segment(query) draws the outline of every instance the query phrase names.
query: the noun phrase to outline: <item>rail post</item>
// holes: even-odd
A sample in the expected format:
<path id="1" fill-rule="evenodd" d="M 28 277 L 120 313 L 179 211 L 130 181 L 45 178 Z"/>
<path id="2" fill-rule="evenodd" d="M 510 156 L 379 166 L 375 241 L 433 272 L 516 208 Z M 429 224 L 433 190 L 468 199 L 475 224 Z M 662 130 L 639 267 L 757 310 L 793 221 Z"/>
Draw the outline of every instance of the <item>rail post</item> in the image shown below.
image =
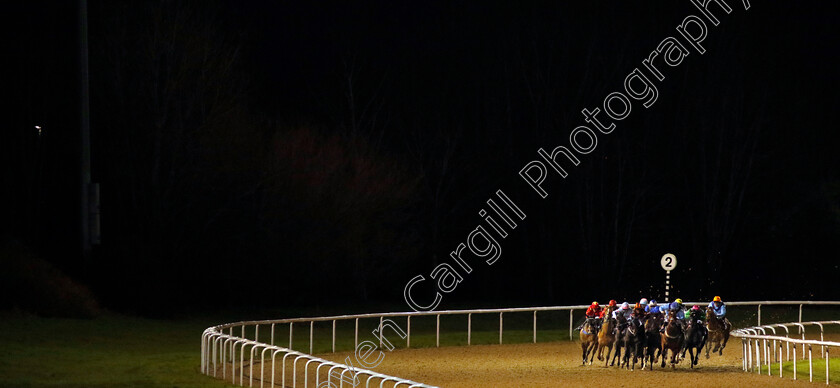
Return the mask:
<path id="1" fill-rule="evenodd" d="M 782 344 L 783 343 L 779 342 L 779 365 L 779 377 L 782 378 L 783 370 L 782 368 L 783 364 L 781 357 L 782 348 Z"/>
<path id="2" fill-rule="evenodd" d="M 748 368 L 748 372 L 752 370 L 752 339 L 748 339 L 747 342 L 747 354 L 748 360 L 747 364 Z"/>
<path id="3" fill-rule="evenodd" d="M 757 322 L 758 322 L 757 326 L 761 326 L 761 304 L 758 304 L 757 315 Z"/>
<path id="4" fill-rule="evenodd" d="M 503 312 L 500 312 L 499 319 L 499 344 L 502 344 L 503 328 Z"/>
<path id="5" fill-rule="evenodd" d="M 313 339 L 314 325 L 314 321 L 310 321 L 310 333 L 309 337 L 310 341 L 310 354 L 314 353 L 313 352 Z"/>
<path id="6" fill-rule="evenodd" d="M 436 347 L 439 347 L 440 327 L 440 314 L 437 314 L 436 317 Z"/>
<path id="7" fill-rule="evenodd" d="M 802 322 L 802 318 L 803 304 L 801 304 L 799 305 L 799 309 L 798 322 L 800 323 Z"/>
<path id="8" fill-rule="evenodd" d="M 770 353 L 767 340 L 763 340 L 762 345 L 763 345 L 764 353 L 764 358 L 768 369 L 767 371 L 769 377 L 771 374 L 771 366 Z"/>
<path id="9" fill-rule="evenodd" d="M 533 312 L 533 343 L 536 343 L 537 341 L 537 312 L 535 309 Z"/>
<path id="10" fill-rule="evenodd" d="M 409 314 L 407 317 L 407 329 L 406 348 L 410 348 L 410 340 L 411 326 L 410 321 L 411 317 Z"/>
<path id="11" fill-rule="evenodd" d="M 573 309 L 570 309 L 569 322 L 569 333 L 570 341 L 573 341 Z"/>
<path id="12" fill-rule="evenodd" d="M 741 345 L 742 351 L 742 370 L 745 371 L 747 370 L 746 359 L 746 348 L 745 346 L 746 340 L 742 338 L 742 347 Z"/>
<path id="13" fill-rule="evenodd" d="M 830 372 L 829 365 L 830 361 L 829 352 L 830 347 L 825 347 L 825 354 L 826 374 L 826 385 L 829 385 L 829 376 Z"/>
<path id="14" fill-rule="evenodd" d="M 332 322 L 332 352 L 335 353 L 336 351 L 336 344 L 335 346 L 336 340 L 336 321 L 335 318 Z"/>
<path id="15" fill-rule="evenodd" d="M 468 313 L 468 346 L 471 345 L 471 317 L 472 313 Z"/>
<path id="16" fill-rule="evenodd" d="M 289 322 L 289 347 L 287 347 L 291 350 L 293 350 L 293 322 Z"/>

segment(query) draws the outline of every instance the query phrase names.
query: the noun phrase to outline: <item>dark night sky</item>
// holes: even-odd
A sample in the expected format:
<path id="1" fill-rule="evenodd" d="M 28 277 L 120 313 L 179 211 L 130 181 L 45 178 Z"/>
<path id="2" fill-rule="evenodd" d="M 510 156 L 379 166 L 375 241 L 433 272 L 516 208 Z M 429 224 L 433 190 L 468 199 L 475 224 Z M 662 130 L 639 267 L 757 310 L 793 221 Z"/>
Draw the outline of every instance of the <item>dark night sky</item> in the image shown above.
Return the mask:
<path id="1" fill-rule="evenodd" d="M 124 303 L 141 311 L 160 300 L 205 307 L 204 291 L 220 283 L 276 297 L 268 307 L 291 304 L 330 305 L 330 296 L 343 292 L 357 307 L 372 302 L 402 303 L 403 286 L 418 273 L 427 276 L 478 225 L 488 226 L 477 214 L 500 188 L 528 215 L 501 243 L 502 259 L 491 267 L 475 260 L 475 270 L 441 305 L 533 305 L 658 295 L 663 277 L 657 259 L 667 251 L 678 255 L 682 269 L 674 274 L 676 291 L 693 299 L 724 292 L 729 299 L 838 298 L 837 288 L 814 279 L 840 276 L 840 180 L 835 117 L 839 37 L 827 2 L 754 2 L 747 12 L 739 1 L 728 0 L 734 11 L 709 29 L 703 56 L 692 50 L 680 66 L 665 69 L 666 80 L 656 83 L 659 99 L 647 110 L 638 103 L 612 134 L 598 136 L 598 147 L 562 180 L 552 170 L 544 185 L 550 196 L 542 200 L 517 174 L 542 149 L 568 144 L 569 133 L 584 122 L 579 110 L 599 106 L 610 91 L 623 90 L 622 81 L 687 16 L 700 12 L 688 2 L 433 2 L 429 3 L 383 2 L 325 4 L 310 2 L 90 2 L 91 88 L 94 181 L 101 183 L 103 243 L 85 265 L 78 250 L 78 41 L 75 4 L 39 0 L 13 6 L 9 89 L 14 101 L 0 141 L 4 164 L 2 199 L 8 207 L 0 235 L 23 243 L 91 288 L 110 308 Z M 293 303 L 278 299 L 287 289 L 320 284 L 318 294 Z M 232 265 L 261 269 L 265 281 L 250 286 L 233 274 Z M 35 137 L 33 125 L 44 125 L 46 136 Z M 417 287 L 418 295 L 433 295 L 427 285 Z"/>

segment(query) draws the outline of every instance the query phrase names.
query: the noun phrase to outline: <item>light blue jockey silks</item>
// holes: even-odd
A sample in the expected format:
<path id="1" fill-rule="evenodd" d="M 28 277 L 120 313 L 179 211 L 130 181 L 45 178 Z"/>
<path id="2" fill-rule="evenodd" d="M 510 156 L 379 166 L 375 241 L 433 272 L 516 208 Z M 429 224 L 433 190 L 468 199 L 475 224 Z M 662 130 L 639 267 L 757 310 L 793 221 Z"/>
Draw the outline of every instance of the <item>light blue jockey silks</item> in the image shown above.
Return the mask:
<path id="1" fill-rule="evenodd" d="M 724 303 L 722 301 L 718 306 L 717 303 L 713 301 L 713 302 L 710 303 L 708 307 L 712 309 L 717 317 L 720 319 L 724 318 L 726 314 L 726 308 Z"/>

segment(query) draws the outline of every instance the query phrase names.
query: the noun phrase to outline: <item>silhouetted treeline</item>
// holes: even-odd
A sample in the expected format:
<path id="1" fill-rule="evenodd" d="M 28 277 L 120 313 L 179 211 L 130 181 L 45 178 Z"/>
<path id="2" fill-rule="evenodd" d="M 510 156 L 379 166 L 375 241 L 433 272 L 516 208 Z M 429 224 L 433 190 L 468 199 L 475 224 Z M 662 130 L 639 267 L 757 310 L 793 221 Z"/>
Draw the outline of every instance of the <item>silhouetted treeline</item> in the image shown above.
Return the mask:
<path id="1" fill-rule="evenodd" d="M 72 258 L 52 259 L 87 281 L 108 306 L 146 311 L 215 306 L 362 305 L 371 301 L 401 302 L 405 281 L 445 260 L 480 220 L 483 203 L 500 187 L 520 205 L 528 217 L 502 242 L 503 256 L 493 267 L 479 266 L 446 301 L 455 304 L 523 304 L 584 303 L 592 299 L 662 297 L 661 255 L 669 251 L 679 257 L 679 269 L 671 276 L 677 293 L 689 299 L 724 294 L 726 299 L 839 297 L 831 284 L 802 276 L 840 274 L 833 258 L 838 252 L 838 159 L 829 108 L 837 104 L 835 54 L 808 45 L 816 35 L 837 45 L 837 32 L 810 29 L 822 16 L 819 10 L 764 4 L 723 17 L 720 26 L 709 29 L 705 55 L 691 54 L 657 86 L 659 100 L 649 109 L 639 106 L 563 179 L 554 175 L 544 184 L 550 196 L 542 200 L 519 178 L 518 171 L 542 149 L 568 143 L 569 132 L 584 121 L 580 109 L 599 106 L 606 95 L 621 88 L 623 80 L 694 7 L 665 3 L 655 6 L 558 4 L 510 5 L 482 3 L 413 5 L 389 3 L 325 7 L 306 3 L 108 2 L 91 2 L 91 59 L 94 180 L 102 185 L 102 245 L 95 249 L 93 262 L 80 271 Z M 28 129 L 14 138 L 6 181 L 27 177 L 30 183 L 5 194 L 29 200 L 40 185 L 29 170 L 40 144 Z M 58 240 L 72 252 L 73 238 L 43 239 L 12 221 L 3 230 L 39 246 Z M 9 220 L 47 220 L 51 215 L 18 208 Z M 62 162 L 49 154 L 37 160 L 47 167 Z M 72 221 L 75 209 L 50 214 Z"/>

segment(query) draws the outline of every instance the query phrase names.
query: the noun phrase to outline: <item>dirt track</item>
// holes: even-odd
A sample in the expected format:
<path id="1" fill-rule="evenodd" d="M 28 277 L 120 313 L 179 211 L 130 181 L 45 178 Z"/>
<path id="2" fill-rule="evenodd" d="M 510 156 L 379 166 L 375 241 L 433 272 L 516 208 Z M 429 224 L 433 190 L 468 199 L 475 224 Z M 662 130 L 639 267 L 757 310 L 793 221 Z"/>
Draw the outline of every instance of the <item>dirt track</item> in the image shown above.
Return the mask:
<path id="1" fill-rule="evenodd" d="M 687 361 L 680 362 L 675 370 L 657 367 L 653 371 L 637 369 L 633 371 L 604 368 L 602 363 L 584 367 L 580 365 L 580 347 L 578 343 L 560 342 L 541 344 L 495 345 L 482 345 L 467 347 L 450 347 L 387 351 L 384 361 L 374 371 L 443 387 L 590 387 L 594 385 L 612 387 L 648 387 L 663 386 L 676 387 L 792 387 L 815 386 L 807 381 L 792 381 L 788 375 L 781 379 L 774 372 L 774 376 L 759 375 L 746 373 L 741 370 L 741 358 L 740 341 L 733 338 L 722 356 L 713 356 L 708 360 L 701 356 L 700 365 L 693 370 L 689 369 Z M 335 361 L 343 360 L 350 352 L 319 355 Z"/>
<path id="2" fill-rule="evenodd" d="M 786 370 L 784 378 L 779 378 L 775 369 L 771 378 L 763 368 L 763 375 L 741 371 L 741 355 L 740 340 L 733 337 L 723 356 L 712 355 L 707 361 L 701 354 L 700 363 L 695 369 L 690 369 L 686 360 L 680 362 L 674 370 L 657 366 L 652 370 L 642 370 L 639 364 L 634 372 L 613 367 L 605 368 L 603 362 L 596 361 L 592 366 L 580 366 L 580 343 L 562 342 L 531 344 L 461 346 L 386 351 L 384 361 L 372 371 L 446 388 L 487 387 L 585 387 L 599 386 L 616 387 L 697 387 L 708 388 L 731 387 L 799 387 L 824 385 L 822 371 L 815 370 L 815 383 L 808 383 L 806 374 L 805 380 L 793 381 L 790 372 Z M 302 387 L 305 363 L 301 362 L 294 368 L 291 357 L 287 362 L 286 387 L 293 386 L 292 376 L 299 375 L 294 386 Z M 253 366 L 255 387 L 260 385 L 260 373 L 269 387 L 271 379 L 271 363 L 267 361 L 264 372 L 257 360 Z M 322 358 L 343 363 L 350 351 L 316 355 Z M 236 385 L 240 385 L 238 377 L 242 372 L 247 387 L 251 370 L 246 356 L 243 371 L 237 364 Z M 283 380 L 281 359 L 274 375 L 278 385 Z M 826 335 L 826 340 L 840 341 L 840 334 Z M 327 367 L 320 370 L 321 382 L 327 377 Z M 227 380 L 230 381 L 230 366 L 227 365 Z M 315 386 L 313 377 L 306 386 Z M 219 378 L 222 373 L 221 364 L 217 370 Z M 391 381 L 386 387 L 394 386 Z"/>

